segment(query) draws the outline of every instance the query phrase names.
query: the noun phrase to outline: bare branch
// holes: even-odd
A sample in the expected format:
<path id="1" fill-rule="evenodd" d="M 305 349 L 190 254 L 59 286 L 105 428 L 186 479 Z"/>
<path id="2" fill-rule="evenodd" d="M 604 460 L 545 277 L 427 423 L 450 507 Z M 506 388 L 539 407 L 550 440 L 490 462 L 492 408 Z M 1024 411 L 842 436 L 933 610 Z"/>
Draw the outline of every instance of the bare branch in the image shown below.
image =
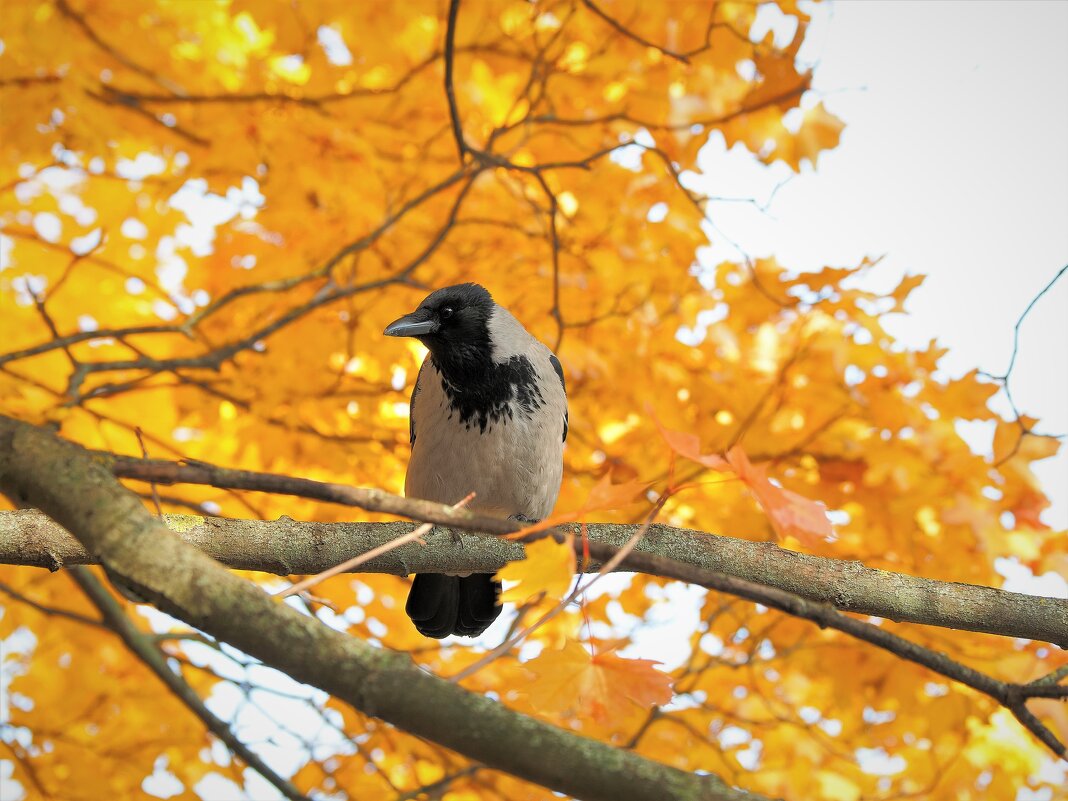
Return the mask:
<path id="1" fill-rule="evenodd" d="M 446 96 L 448 101 L 451 124 L 461 163 L 464 161 L 467 149 L 465 142 L 456 99 L 453 79 L 455 48 L 455 36 L 460 0 L 450 0 L 445 38 L 445 75 L 444 80 Z"/>
<path id="2" fill-rule="evenodd" d="M 619 569 L 684 580 L 679 565 L 722 573 L 787 591 L 817 603 L 829 603 L 841 610 L 906 622 L 1038 640 L 1068 647 L 1068 600 L 1020 594 L 981 586 L 938 581 L 866 567 L 860 563 L 799 554 L 776 546 L 656 524 Z M 288 575 L 311 575 L 391 542 L 412 530 L 408 523 L 306 523 L 285 518 L 271 522 L 166 514 L 163 521 L 186 541 L 232 568 Z M 524 554 L 520 545 L 495 537 L 464 537 L 458 545 L 443 528 L 500 535 L 516 530 L 515 523 L 372 490 L 325 485 L 336 490 L 304 495 L 341 504 L 348 498 L 360 508 L 434 522 L 443 527 L 425 536 L 430 548 L 408 543 L 358 566 L 361 572 L 406 575 L 418 572 L 493 572 Z M 0 512 L 0 562 L 53 569 L 95 561 L 68 533 L 36 511 Z M 590 543 L 620 549 L 637 528 L 633 525 L 592 523 L 587 524 Z M 249 488 L 247 482 L 218 482 L 229 487 Z M 598 571 L 602 562 L 599 558 L 585 567 L 590 572 Z M 644 562 L 644 555 L 662 557 L 667 563 Z"/>
<path id="3" fill-rule="evenodd" d="M 1068 270 L 1068 265 L 1064 265 L 1056 274 L 1030 302 L 1015 323 L 1013 331 L 1013 343 L 1009 363 L 1005 373 L 999 376 L 983 373 L 989 378 L 1002 384 L 1007 400 L 1015 417 L 1015 421 L 1019 427 L 1019 435 L 1012 449 L 996 463 L 996 467 L 1000 466 L 1016 454 L 1024 437 L 1029 434 L 1034 434 L 1023 421 L 1023 417 L 1017 406 L 1011 390 L 1010 381 L 1019 350 L 1019 340 L 1020 330 L 1026 318 L 1038 302 L 1059 280 Z"/>

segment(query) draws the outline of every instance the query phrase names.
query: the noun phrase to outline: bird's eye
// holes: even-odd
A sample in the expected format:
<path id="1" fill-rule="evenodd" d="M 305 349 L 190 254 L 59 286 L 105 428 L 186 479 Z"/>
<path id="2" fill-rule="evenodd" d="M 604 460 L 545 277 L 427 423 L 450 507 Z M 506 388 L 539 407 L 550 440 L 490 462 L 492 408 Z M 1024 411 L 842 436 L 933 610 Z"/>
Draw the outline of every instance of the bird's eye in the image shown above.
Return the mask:
<path id="1" fill-rule="evenodd" d="M 444 320 L 448 319 L 452 317 L 454 313 L 454 309 L 450 307 L 445 307 L 440 310 L 439 315 L 440 319 Z"/>

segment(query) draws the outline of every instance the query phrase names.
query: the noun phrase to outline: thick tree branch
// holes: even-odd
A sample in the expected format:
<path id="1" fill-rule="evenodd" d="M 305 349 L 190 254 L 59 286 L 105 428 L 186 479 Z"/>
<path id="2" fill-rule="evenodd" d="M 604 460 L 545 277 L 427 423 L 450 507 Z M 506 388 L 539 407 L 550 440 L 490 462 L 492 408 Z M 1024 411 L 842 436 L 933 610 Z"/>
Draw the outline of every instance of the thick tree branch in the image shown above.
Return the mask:
<path id="1" fill-rule="evenodd" d="M 905 639 L 877 625 L 842 614 L 830 604 L 811 601 L 789 592 L 714 572 L 679 564 L 652 554 L 641 554 L 640 558 L 650 572 L 665 575 L 749 600 L 811 621 L 823 628 L 833 628 L 954 680 L 990 697 L 1010 710 L 1021 724 L 1030 731 L 1057 756 L 1063 759 L 1068 753 L 1065 746 L 1025 705 L 1030 697 L 1068 698 L 1068 686 L 1021 684 L 1004 682 L 959 663 L 946 655 Z M 614 550 L 600 543 L 589 543 L 589 551 L 595 557 L 604 561 Z"/>
<path id="2" fill-rule="evenodd" d="M 406 655 L 385 651 L 334 630 L 284 604 L 277 603 L 252 584 L 234 576 L 214 560 L 174 536 L 146 510 L 138 497 L 119 486 L 107 468 L 91 459 L 81 448 L 62 442 L 46 431 L 0 416 L 0 487 L 19 504 L 33 504 L 76 533 L 83 546 L 135 589 L 165 611 L 304 682 L 323 689 L 359 709 L 484 764 L 581 799 L 616 801 L 620 798 L 655 801 L 679 799 L 740 801 L 754 796 L 729 788 L 713 776 L 688 774 L 600 742 L 587 739 L 511 711 L 488 698 L 476 695 L 419 670 Z"/>

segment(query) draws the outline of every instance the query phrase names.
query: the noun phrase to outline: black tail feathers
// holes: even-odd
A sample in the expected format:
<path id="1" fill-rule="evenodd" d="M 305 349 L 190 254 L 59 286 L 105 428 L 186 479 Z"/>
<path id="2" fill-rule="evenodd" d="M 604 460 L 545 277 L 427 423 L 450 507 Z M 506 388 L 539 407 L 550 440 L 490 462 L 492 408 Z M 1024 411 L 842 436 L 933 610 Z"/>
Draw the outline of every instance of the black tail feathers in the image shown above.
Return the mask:
<path id="1" fill-rule="evenodd" d="M 478 636 L 487 629 L 500 614 L 501 608 L 498 601 L 502 584 L 493 580 L 493 574 L 472 574 L 464 577 L 441 574 L 417 574 L 414 578 L 406 605 L 406 611 L 420 633 L 428 637 L 440 639 L 452 634 L 468 637 Z"/>

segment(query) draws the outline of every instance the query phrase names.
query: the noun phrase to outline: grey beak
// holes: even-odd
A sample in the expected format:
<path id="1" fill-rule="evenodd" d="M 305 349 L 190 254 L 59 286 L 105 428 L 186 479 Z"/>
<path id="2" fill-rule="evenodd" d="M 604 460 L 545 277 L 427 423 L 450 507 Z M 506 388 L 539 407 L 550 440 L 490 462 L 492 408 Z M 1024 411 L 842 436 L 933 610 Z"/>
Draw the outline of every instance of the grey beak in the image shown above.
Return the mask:
<path id="1" fill-rule="evenodd" d="M 438 323 L 430 318 L 430 313 L 423 310 L 418 310 L 396 320 L 385 328 L 384 334 L 388 336 L 403 337 L 417 337 L 435 333 L 438 329 Z"/>

